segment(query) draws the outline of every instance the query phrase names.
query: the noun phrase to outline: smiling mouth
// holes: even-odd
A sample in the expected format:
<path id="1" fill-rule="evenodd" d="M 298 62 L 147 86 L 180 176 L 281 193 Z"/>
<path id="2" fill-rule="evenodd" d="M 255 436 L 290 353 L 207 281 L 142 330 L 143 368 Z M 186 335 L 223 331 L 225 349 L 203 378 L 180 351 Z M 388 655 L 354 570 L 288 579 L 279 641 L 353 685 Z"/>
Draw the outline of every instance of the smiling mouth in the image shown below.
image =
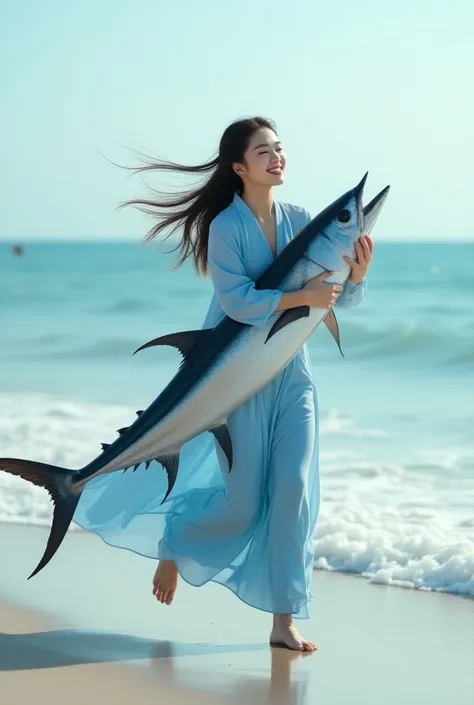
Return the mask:
<path id="1" fill-rule="evenodd" d="M 268 173 L 273 174 L 279 175 L 280 174 L 283 172 L 283 168 L 281 167 L 274 167 L 276 168 L 268 169 L 267 171 Z"/>

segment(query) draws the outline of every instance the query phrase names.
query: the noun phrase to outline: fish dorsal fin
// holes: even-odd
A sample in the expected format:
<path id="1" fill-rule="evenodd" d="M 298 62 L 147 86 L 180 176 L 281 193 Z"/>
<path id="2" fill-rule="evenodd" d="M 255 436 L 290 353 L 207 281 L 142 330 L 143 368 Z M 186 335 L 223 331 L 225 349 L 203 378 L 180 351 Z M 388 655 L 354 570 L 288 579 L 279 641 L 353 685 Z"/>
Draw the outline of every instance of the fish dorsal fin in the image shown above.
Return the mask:
<path id="1" fill-rule="evenodd" d="M 226 422 L 222 422 L 222 423 L 209 430 L 214 436 L 219 444 L 226 457 L 228 464 L 229 473 L 232 468 L 233 458 L 232 442 Z"/>
<path id="2" fill-rule="evenodd" d="M 272 327 L 266 339 L 265 343 L 267 343 L 273 335 L 290 323 L 309 316 L 310 310 L 308 306 L 298 306 L 284 311 L 278 318 Z"/>
<path id="3" fill-rule="evenodd" d="M 324 318 L 323 321 L 334 339 L 337 345 L 342 356 L 345 357 L 341 347 L 339 329 L 338 323 L 335 315 L 333 310 L 331 308 Z"/>
<path id="4" fill-rule="evenodd" d="M 139 347 L 134 354 L 146 348 L 157 346 L 169 346 L 174 347 L 180 351 L 184 359 L 186 359 L 194 348 L 205 339 L 206 336 L 210 334 L 211 330 L 209 329 L 200 329 L 198 330 L 187 331 L 169 334 L 152 340 Z"/>
<path id="5" fill-rule="evenodd" d="M 156 460 L 164 467 L 167 474 L 168 486 L 167 491 L 162 501 L 163 504 L 168 497 L 174 486 L 176 479 L 178 471 L 179 463 L 179 450 L 178 452 L 167 454 L 160 456 L 156 457 Z"/>
<path id="6" fill-rule="evenodd" d="M 143 464 L 146 470 L 148 469 L 152 462 L 156 461 L 162 465 L 166 472 L 168 485 L 166 493 L 162 501 L 163 504 L 168 497 L 174 486 L 176 481 L 179 465 L 179 450 L 178 452 L 170 453 L 155 457 L 156 458 L 151 458 L 145 461 L 141 461 L 132 466 L 125 468 L 122 472 L 127 472 L 130 468 L 134 472 Z"/>

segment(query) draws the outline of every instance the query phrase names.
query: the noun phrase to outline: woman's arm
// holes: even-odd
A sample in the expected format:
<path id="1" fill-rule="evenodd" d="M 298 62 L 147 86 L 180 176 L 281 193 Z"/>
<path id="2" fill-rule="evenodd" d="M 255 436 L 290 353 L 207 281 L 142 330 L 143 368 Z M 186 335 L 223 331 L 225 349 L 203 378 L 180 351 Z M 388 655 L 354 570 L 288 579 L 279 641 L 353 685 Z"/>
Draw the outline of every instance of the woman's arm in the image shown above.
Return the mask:
<path id="1" fill-rule="evenodd" d="M 363 235 L 355 244 L 356 256 L 355 260 L 346 256 L 344 258 L 351 268 L 351 274 L 336 304 L 341 307 L 350 307 L 358 305 L 365 299 L 367 292 L 367 275 L 373 255 L 373 243 L 368 235 Z"/>
<path id="2" fill-rule="evenodd" d="M 349 279 L 346 283 L 336 303 L 336 306 L 343 308 L 353 307 L 362 303 L 366 297 L 367 291 L 367 280 L 365 279 L 358 283 L 354 283 Z"/>
<path id="3" fill-rule="evenodd" d="M 231 223 L 226 223 L 217 218 L 211 222 L 209 231 L 208 260 L 209 271 L 214 287 L 216 297 L 226 315 L 242 323 L 263 326 L 277 309 L 281 302 L 283 292 L 276 290 L 256 290 L 255 282 L 246 275 L 238 235 L 237 228 Z"/>
<path id="4" fill-rule="evenodd" d="M 331 272 L 324 272 L 299 291 L 290 292 L 268 289 L 256 289 L 255 282 L 246 275 L 236 228 L 229 224 L 221 224 L 218 219 L 211 222 L 209 233 L 208 262 L 210 275 L 213 283 L 216 297 L 226 315 L 240 322 L 253 325 L 265 325 L 273 313 L 305 305 L 321 308 L 327 308 L 335 303 L 337 294 L 341 287 L 325 284 L 324 279 L 331 276 Z"/>

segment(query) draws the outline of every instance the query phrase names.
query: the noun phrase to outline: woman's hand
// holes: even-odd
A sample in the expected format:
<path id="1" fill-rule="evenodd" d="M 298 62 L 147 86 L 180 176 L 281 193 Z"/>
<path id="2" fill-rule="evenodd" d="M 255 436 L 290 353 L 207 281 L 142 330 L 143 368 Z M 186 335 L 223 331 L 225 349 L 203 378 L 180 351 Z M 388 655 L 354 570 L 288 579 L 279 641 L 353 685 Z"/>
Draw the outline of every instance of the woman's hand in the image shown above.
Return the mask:
<path id="1" fill-rule="evenodd" d="M 307 283 L 301 290 L 304 298 L 305 305 L 315 308 L 328 309 L 335 305 L 336 301 L 342 290 L 341 285 L 326 283 L 324 280 L 334 274 L 334 272 L 324 271 Z"/>
<path id="2" fill-rule="evenodd" d="M 355 244 L 356 256 L 356 260 L 346 256 L 344 256 L 345 261 L 351 266 L 351 273 L 348 279 L 354 284 L 360 284 L 366 276 L 372 259 L 374 246 L 372 241 L 368 235 L 362 235 Z"/>

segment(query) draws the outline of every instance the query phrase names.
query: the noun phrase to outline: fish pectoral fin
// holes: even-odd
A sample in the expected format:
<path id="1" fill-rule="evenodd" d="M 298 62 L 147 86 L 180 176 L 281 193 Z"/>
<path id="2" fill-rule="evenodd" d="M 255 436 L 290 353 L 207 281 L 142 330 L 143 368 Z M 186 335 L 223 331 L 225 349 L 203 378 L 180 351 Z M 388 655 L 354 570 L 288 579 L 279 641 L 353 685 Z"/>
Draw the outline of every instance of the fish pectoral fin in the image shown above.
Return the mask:
<path id="1" fill-rule="evenodd" d="M 163 504 L 167 498 L 172 490 L 174 486 L 177 476 L 179 464 L 179 452 L 168 454 L 154 458 L 165 468 L 167 474 L 168 482 L 168 488 L 166 493 L 162 501 Z"/>
<path id="2" fill-rule="evenodd" d="M 232 442 L 226 421 L 222 423 L 209 430 L 214 436 L 226 457 L 228 463 L 229 473 L 232 468 L 233 458 L 233 453 Z"/>
<path id="3" fill-rule="evenodd" d="M 273 325 L 266 339 L 266 344 L 273 335 L 290 323 L 309 316 L 310 310 L 309 306 L 301 306 L 285 310 Z"/>
<path id="4" fill-rule="evenodd" d="M 159 346 L 169 346 L 174 347 L 179 350 L 185 359 L 186 359 L 193 349 L 204 340 L 206 336 L 210 334 L 211 329 L 201 329 L 175 333 L 166 335 L 152 340 L 139 347 L 134 353 L 150 347 Z"/>
<path id="5" fill-rule="evenodd" d="M 342 356 L 345 357 L 341 347 L 339 329 L 338 323 L 335 315 L 333 310 L 331 308 L 324 318 L 323 321 L 334 339 L 337 345 Z"/>

